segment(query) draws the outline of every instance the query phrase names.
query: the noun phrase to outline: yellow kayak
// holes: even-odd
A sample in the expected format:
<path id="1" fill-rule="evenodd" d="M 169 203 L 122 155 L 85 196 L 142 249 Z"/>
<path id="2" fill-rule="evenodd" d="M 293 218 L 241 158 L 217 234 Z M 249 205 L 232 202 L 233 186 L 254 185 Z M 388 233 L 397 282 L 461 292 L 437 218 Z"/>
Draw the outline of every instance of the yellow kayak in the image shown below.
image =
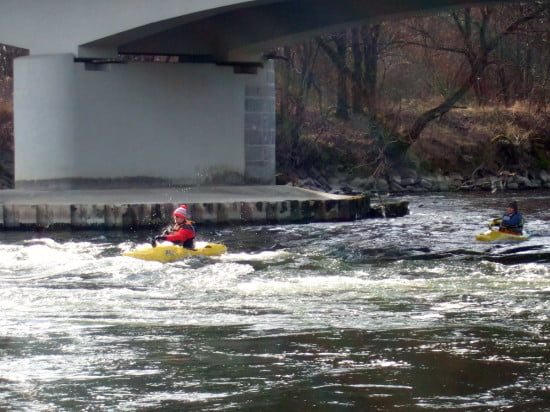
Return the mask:
<path id="1" fill-rule="evenodd" d="M 174 245 L 158 245 L 155 247 L 147 247 L 133 250 L 123 253 L 123 255 L 149 261 L 170 262 L 197 255 L 212 256 L 218 256 L 226 252 L 227 248 L 222 244 L 209 243 L 204 246 L 193 249 L 189 249 Z"/>
<path id="2" fill-rule="evenodd" d="M 488 242 L 493 241 L 511 240 L 512 241 L 523 241 L 528 239 L 531 237 L 531 233 L 523 230 L 522 234 L 517 234 L 519 235 L 498 231 L 500 230 L 489 230 L 485 232 L 477 235 L 475 240 Z"/>

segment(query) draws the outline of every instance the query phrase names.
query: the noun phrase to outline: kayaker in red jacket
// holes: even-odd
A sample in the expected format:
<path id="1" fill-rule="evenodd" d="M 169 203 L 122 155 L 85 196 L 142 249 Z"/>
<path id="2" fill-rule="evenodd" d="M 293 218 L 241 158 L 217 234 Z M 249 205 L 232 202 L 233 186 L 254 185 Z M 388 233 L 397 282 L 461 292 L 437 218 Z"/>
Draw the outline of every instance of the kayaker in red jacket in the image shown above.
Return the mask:
<path id="1" fill-rule="evenodd" d="M 173 227 L 164 232 L 162 236 L 156 236 L 153 244 L 156 244 L 156 241 L 161 240 L 166 240 L 178 245 L 180 245 L 186 248 L 193 249 L 194 247 L 195 229 L 191 221 L 187 219 L 188 214 L 186 205 L 180 205 L 173 213 L 175 223 Z"/>

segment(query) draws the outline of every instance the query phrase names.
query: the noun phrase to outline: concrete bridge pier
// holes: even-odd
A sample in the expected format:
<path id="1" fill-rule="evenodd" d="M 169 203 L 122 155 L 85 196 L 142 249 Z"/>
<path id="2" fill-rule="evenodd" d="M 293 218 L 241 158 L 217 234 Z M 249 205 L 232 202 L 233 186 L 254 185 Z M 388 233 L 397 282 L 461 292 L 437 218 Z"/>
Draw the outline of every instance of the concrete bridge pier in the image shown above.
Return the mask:
<path id="1" fill-rule="evenodd" d="M 46 187 L 73 188 L 141 183 L 171 185 L 226 184 L 273 184 L 275 172 L 275 94 L 273 64 L 267 61 L 263 67 L 246 68 L 208 63 L 116 63 L 107 61 L 80 61 L 71 54 L 30 55 L 17 58 L 14 65 L 15 159 L 16 187 Z"/>

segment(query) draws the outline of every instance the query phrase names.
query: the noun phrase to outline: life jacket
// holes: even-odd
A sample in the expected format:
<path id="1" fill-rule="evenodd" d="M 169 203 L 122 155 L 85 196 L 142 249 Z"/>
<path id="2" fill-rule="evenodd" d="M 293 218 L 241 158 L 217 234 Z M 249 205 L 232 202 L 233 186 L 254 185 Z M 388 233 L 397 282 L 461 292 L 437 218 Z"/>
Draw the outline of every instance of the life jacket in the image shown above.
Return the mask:
<path id="1" fill-rule="evenodd" d="M 524 223 L 524 219 L 522 215 L 515 213 L 514 215 L 510 215 L 510 217 L 517 215 L 520 217 L 519 223 L 512 225 L 506 223 L 511 219 L 505 219 L 504 216 L 501 222 L 499 231 L 512 234 L 521 235 L 523 230 Z"/>
<path id="2" fill-rule="evenodd" d="M 168 234 L 168 236 L 173 236 L 177 234 L 181 230 L 186 230 L 192 232 L 192 236 L 184 241 L 178 240 L 177 239 L 173 240 L 168 239 L 173 243 L 181 246 L 186 248 L 193 249 L 194 247 L 194 240 L 196 231 L 192 221 L 186 219 L 181 225 L 175 224 Z"/>

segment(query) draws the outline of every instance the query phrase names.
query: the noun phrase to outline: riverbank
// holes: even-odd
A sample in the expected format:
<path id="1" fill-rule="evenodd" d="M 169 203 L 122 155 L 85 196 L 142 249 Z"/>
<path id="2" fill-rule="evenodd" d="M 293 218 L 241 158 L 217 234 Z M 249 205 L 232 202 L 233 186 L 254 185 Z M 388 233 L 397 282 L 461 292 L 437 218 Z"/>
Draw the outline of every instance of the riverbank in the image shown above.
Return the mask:
<path id="1" fill-rule="evenodd" d="M 327 179 L 320 174 L 313 172 L 310 177 L 289 179 L 279 175 L 280 182 L 314 190 L 319 190 L 334 194 L 343 194 L 350 195 L 362 193 L 390 193 L 395 194 L 414 193 L 476 191 L 483 192 L 511 191 L 541 189 L 550 189 L 550 174 L 544 170 L 526 172 L 522 174 L 510 173 L 502 173 L 498 175 L 492 175 L 475 178 L 468 178 L 456 173 L 448 175 L 436 174 L 422 174 L 412 169 L 406 169 L 399 172 L 393 172 L 386 176 L 376 177 L 372 176 L 366 177 L 355 177 L 344 174 L 338 174 Z"/>
<path id="2" fill-rule="evenodd" d="M 200 225 L 304 223 L 322 221 L 348 221 L 378 217 L 396 217 L 408 214 L 408 203 L 400 201 L 371 206 L 370 197 L 365 195 L 338 195 L 296 187 L 271 185 L 273 186 L 203 186 L 179 188 L 152 188 L 78 190 L 33 190 L 13 189 L 0 191 L 0 230 L 108 229 L 132 230 L 163 226 L 170 222 L 172 211 L 181 203 L 187 204 L 193 220 Z"/>
<path id="3" fill-rule="evenodd" d="M 308 121 L 303 123 L 299 140 L 288 141 L 280 136 L 277 147 L 279 182 L 334 193 L 361 193 L 365 192 L 398 193 L 473 191 L 511 191 L 550 188 L 550 109 L 537 110 L 526 104 L 517 104 L 511 107 L 476 107 L 453 110 L 437 121 L 431 122 L 416 141 L 406 140 L 406 133 L 420 114 L 423 102 L 415 100 L 403 106 L 398 114 L 388 110 L 376 121 L 366 116 L 357 115 L 346 121 L 322 117 L 314 113 L 308 113 Z"/>

